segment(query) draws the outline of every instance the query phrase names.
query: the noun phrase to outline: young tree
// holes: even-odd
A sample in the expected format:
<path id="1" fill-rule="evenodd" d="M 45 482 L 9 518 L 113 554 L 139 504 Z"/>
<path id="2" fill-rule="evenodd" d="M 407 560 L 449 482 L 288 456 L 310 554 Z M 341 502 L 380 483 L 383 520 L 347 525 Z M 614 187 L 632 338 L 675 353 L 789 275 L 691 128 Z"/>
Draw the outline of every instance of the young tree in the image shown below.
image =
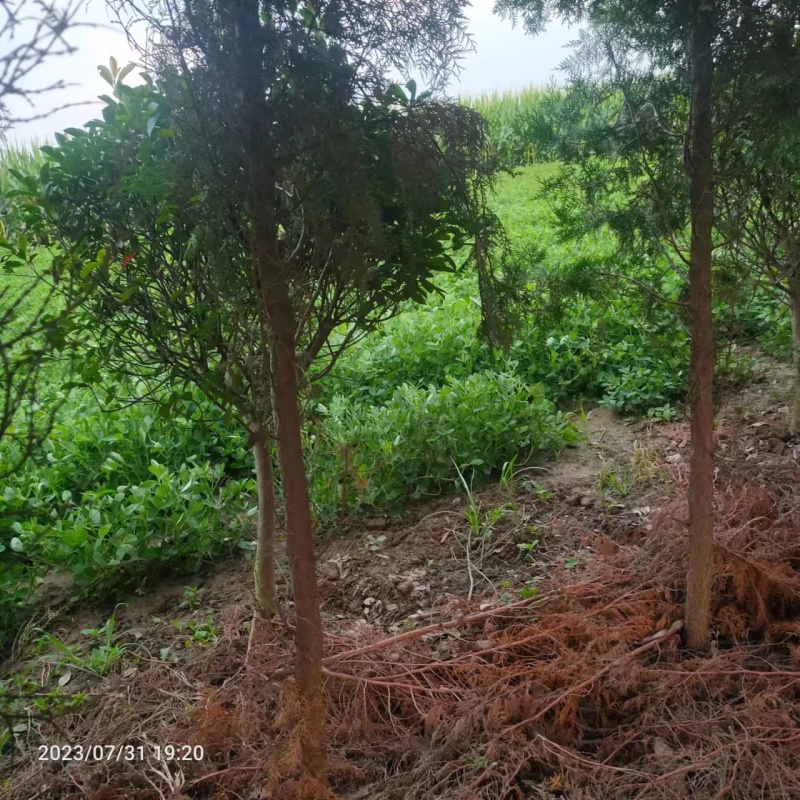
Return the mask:
<path id="1" fill-rule="evenodd" d="M 104 123 L 89 124 L 85 133 L 71 131 L 49 157 L 50 212 L 61 221 L 61 230 L 104 250 L 98 279 L 105 290 L 95 298 L 111 329 L 121 324 L 127 341 L 145 350 L 150 364 L 162 363 L 171 372 L 188 349 L 198 351 L 182 375 L 202 388 L 207 380 L 224 387 L 237 379 L 230 365 L 243 360 L 242 343 L 250 337 L 264 370 L 237 372 L 250 389 L 270 396 L 286 515 L 287 541 L 295 602 L 297 654 L 296 681 L 304 717 L 300 731 L 305 775 L 324 783 L 324 706 L 322 700 L 322 626 L 317 597 L 312 518 L 302 442 L 301 394 L 308 379 L 322 379 L 340 353 L 357 338 L 434 288 L 435 273 L 457 268 L 449 250 L 468 244 L 485 290 L 491 288 L 490 247 L 502 235 L 484 200 L 496 170 L 487 155 L 484 125 L 474 111 L 418 93 L 412 80 L 404 90 L 384 77 L 389 67 L 403 68 L 412 58 L 439 78 L 465 44 L 459 3 L 331 3 L 314 8 L 296 3 L 168 3 L 151 5 L 150 21 L 159 30 L 156 77 L 150 89 L 117 88 L 118 99 L 107 98 L 106 122 L 136 106 L 151 111 L 137 120 L 136 144 L 84 162 L 92 177 L 81 185 L 79 159 L 65 154 L 91 148 Z M 137 92 L 159 93 L 142 104 Z"/>
<path id="2" fill-rule="evenodd" d="M 697 0 L 691 3 L 687 51 L 691 108 L 685 157 L 690 180 L 691 236 L 689 275 L 689 304 L 692 336 L 690 381 L 691 443 L 689 502 L 689 567 L 684 621 L 687 647 L 704 650 L 709 644 L 711 615 L 711 595 L 714 561 L 713 504 L 714 484 L 714 420 L 713 387 L 715 360 L 711 286 L 714 214 L 714 201 L 712 89 L 714 73 L 712 46 L 717 33 L 712 0 Z"/>
<path id="3" fill-rule="evenodd" d="M 605 94 L 605 101 L 618 111 L 610 126 L 613 135 L 605 153 L 638 170 L 621 176 L 619 168 L 587 159 L 590 195 L 604 194 L 611 201 L 599 217 L 590 218 L 590 225 L 610 219 L 623 244 L 649 238 L 667 262 L 688 265 L 688 303 L 692 341 L 690 383 L 692 445 L 689 500 L 689 568 L 685 614 L 686 644 L 700 650 L 709 643 L 713 564 L 714 417 L 713 413 L 714 335 L 711 297 L 714 212 L 714 106 L 715 66 L 726 46 L 730 46 L 741 28 L 732 3 L 692 0 L 588 3 L 571 0 L 498 0 L 496 10 L 513 17 L 520 15 L 531 32 L 541 31 L 550 13 L 572 22 L 589 22 L 596 34 L 587 40 L 588 72 L 577 85 Z M 688 249 L 680 239 L 687 225 L 690 230 Z M 685 123 L 682 131 L 674 126 L 676 113 Z M 683 113 L 681 97 L 688 99 L 688 113 Z M 755 8 L 753 14 L 769 14 L 768 10 Z M 621 197 L 634 198 L 627 208 Z M 680 177 L 681 160 L 686 177 Z M 618 192 L 627 181 L 627 192 Z M 598 138 L 588 143 L 597 148 Z"/>
<path id="4" fill-rule="evenodd" d="M 102 119 L 56 136 L 57 146 L 42 146 L 41 153 L 47 159 L 40 176 L 44 193 L 36 200 L 46 212 L 52 232 L 66 248 L 73 247 L 99 266 L 86 274 L 90 288 L 73 316 L 74 338 L 80 340 L 79 378 L 109 394 L 116 392 L 118 379 L 132 379 L 151 388 L 137 398 L 161 403 L 166 413 L 176 413 L 188 387 L 197 387 L 203 395 L 250 430 L 259 490 L 259 522 L 255 565 L 257 606 L 261 617 L 270 621 L 276 612 L 274 569 L 275 510 L 271 474 L 269 393 L 258 389 L 268 372 L 268 353 L 262 350 L 251 304 L 235 288 L 215 279 L 221 259 L 242 257 L 235 233 L 228 239 L 213 231 L 192 200 L 191 168 L 176 153 L 164 96 L 151 80 L 133 89 L 122 82 L 133 66 L 121 69 L 114 59 L 100 71 L 113 88 L 113 96 L 106 96 Z"/>

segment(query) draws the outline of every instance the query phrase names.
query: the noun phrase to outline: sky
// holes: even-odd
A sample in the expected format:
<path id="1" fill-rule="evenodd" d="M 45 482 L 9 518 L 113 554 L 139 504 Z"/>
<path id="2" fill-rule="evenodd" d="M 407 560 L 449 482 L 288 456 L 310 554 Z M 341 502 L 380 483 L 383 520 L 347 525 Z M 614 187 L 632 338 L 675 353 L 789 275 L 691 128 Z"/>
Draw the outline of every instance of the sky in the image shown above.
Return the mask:
<path id="1" fill-rule="evenodd" d="M 75 53 L 51 60 L 39 73 L 41 83 L 59 78 L 70 85 L 55 92 L 38 97 L 34 106 L 15 104 L 11 112 L 20 117 L 39 115 L 66 104 L 81 104 L 49 114 L 46 118 L 16 125 L 9 133 L 9 139 L 21 143 L 51 139 L 54 132 L 70 127 L 79 127 L 97 115 L 100 105 L 96 98 L 110 89 L 97 72 L 98 64 L 107 64 L 113 55 L 121 66 L 135 58 L 121 30 L 110 23 L 103 0 L 85 0 L 76 19 L 87 26 L 74 28 L 67 40 L 76 48 Z M 451 94 L 472 95 L 495 90 L 513 90 L 532 84 L 543 86 L 559 78 L 558 66 L 567 55 L 566 45 L 576 37 L 576 31 L 553 22 L 544 33 L 534 38 L 491 12 L 495 0 L 473 0 L 468 16 L 476 50 L 465 58 L 459 78 L 451 84 Z M 8 46 L 4 41 L 0 46 L 0 53 Z"/>

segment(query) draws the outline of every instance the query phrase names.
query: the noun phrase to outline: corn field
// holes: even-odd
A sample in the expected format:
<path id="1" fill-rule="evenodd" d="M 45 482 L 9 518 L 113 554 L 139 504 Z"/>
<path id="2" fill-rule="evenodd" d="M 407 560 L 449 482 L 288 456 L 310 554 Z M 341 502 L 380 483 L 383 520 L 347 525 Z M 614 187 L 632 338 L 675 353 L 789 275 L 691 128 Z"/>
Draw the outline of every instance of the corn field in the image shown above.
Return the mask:
<path id="1" fill-rule="evenodd" d="M 509 166 L 520 166 L 551 161 L 555 160 L 558 135 L 558 120 L 564 109 L 565 93 L 561 90 L 530 86 L 518 91 L 512 91 L 484 93 L 476 97 L 463 97 L 461 102 L 479 111 L 488 123 L 492 145 L 497 155 Z"/>
<path id="2" fill-rule="evenodd" d="M 20 188 L 20 180 L 14 175 L 32 175 L 37 174 L 44 161 L 39 149 L 39 144 L 35 142 L 26 147 L 10 143 L 0 144 L 0 236 L 18 228 L 20 221 L 19 217 L 20 211 L 19 204 L 14 202 L 8 202 L 8 192 Z"/>

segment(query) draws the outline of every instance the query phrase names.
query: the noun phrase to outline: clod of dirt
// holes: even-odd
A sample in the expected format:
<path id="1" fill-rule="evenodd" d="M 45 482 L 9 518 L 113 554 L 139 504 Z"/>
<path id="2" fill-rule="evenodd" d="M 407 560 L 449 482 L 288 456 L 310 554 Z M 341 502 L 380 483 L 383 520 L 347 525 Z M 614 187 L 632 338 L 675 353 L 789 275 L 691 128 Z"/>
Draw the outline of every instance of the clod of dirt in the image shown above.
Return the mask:
<path id="1" fill-rule="evenodd" d="M 337 581 L 340 577 L 339 569 L 335 563 L 328 561 L 319 565 L 319 575 L 321 579 L 329 581 Z"/>
<path id="2" fill-rule="evenodd" d="M 785 442 L 776 437 L 770 437 L 766 443 L 768 452 L 774 453 L 780 455 L 785 455 L 789 449 Z"/>
<path id="3" fill-rule="evenodd" d="M 610 539 L 605 539 L 600 544 L 597 551 L 599 555 L 608 558 L 614 557 L 619 553 L 621 548 L 617 543 Z"/>

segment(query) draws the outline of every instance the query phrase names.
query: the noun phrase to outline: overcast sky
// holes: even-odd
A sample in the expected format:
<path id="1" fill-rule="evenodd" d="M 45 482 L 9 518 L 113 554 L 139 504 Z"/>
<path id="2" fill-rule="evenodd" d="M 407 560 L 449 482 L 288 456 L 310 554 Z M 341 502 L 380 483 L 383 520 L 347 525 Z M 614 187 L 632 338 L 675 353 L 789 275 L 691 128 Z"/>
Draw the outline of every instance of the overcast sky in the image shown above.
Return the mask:
<path id="1" fill-rule="evenodd" d="M 110 25 L 103 0 L 87 0 L 79 17 L 79 21 L 93 23 L 95 27 L 75 28 L 68 39 L 78 50 L 73 54 L 50 61 L 40 72 L 43 81 L 52 81 L 54 75 L 74 85 L 38 99 L 34 107 L 15 105 L 12 110 L 18 116 L 34 116 L 66 103 L 95 102 L 95 106 L 83 105 L 56 112 L 44 119 L 18 125 L 10 133 L 9 139 L 23 142 L 51 138 L 53 133 L 72 126 L 79 127 L 97 114 L 97 96 L 109 90 L 97 72 L 97 65 L 107 63 L 112 55 L 122 65 L 134 58 L 121 31 Z M 485 91 L 515 89 L 531 84 L 545 85 L 558 76 L 557 67 L 567 54 L 564 46 L 576 36 L 576 32 L 556 23 L 551 24 L 545 33 L 534 39 L 492 13 L 494 0 L 474 0 L 469 14 L 471 30 L 477 49 L 465 59 L 460 79 L 452 85 L 453 94 L 477 94 Z M 0 43 L 0 49 L 8 44 Z"/>

